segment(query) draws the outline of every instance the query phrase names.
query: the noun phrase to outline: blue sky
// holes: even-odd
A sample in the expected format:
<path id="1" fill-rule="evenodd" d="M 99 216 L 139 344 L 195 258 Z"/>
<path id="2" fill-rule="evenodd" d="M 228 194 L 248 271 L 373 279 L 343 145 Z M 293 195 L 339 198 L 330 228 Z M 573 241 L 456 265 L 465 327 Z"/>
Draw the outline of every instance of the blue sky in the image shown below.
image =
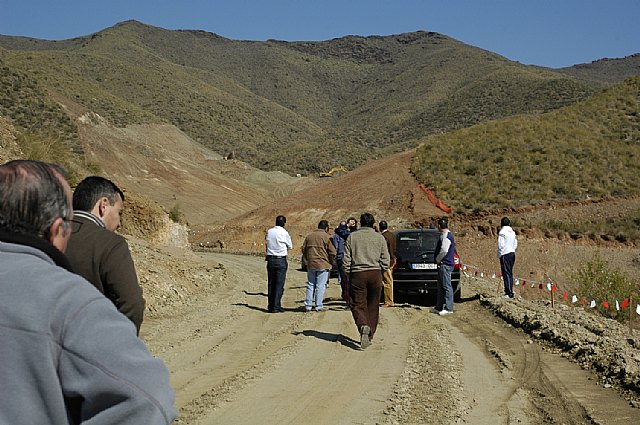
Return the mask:
<path id="1" fill-rule="evenodd" d="M 193 0 L 0 0 L 0 34 L 60 40 L 94 33 L 124 20 L 135 19 L 147 24 L 169 29 L 196 29 L 209 31 L 234 40 L 259 40 L 276 39 L 290 41 L 326 40 L 347 35 L 385 35 L 422 30 L 439 32 L 468 44 L 494 52 L 520 62 L 556 68 L 590 62 L 604 57 L 617 58 L 640 52 L 640 0 L 386 0 L 270 0 Z"/>

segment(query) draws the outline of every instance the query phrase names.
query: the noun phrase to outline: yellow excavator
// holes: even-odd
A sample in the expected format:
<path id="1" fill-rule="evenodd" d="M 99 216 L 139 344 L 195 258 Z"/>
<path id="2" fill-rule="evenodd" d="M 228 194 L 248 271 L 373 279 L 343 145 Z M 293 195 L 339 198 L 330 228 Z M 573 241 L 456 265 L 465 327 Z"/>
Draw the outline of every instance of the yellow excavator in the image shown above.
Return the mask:
<path id="1" fill-rule="evenodd" d="M 321 177 L 333 177 L 334 175 L 338 175 L 342 173 L 346 173 L 348 171 L 342 166 L 335 166 L 327 172 L 322 172 L 318 175 Z"/>

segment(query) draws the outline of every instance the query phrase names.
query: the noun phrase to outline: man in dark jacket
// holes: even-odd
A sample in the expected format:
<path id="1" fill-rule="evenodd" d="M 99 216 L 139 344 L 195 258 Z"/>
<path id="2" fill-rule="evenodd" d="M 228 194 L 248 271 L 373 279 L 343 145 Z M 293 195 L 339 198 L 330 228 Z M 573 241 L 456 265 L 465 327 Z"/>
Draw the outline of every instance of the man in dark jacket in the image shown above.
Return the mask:
<path id="1" fill-rule="evenodd" d="M 135 333 L 135 327 L 101 294 L 85 279 L 71 272 L 69 263 L 63 252 L 70 236 L 71 206 L 71 190 L 58 166 L 34 161 L 13 161 L 0 166 L 0 381 L 4 389 L 0 398 L 0 424 L 40 424 L 63 425 L 86 423 L 133 425 L 169 425 L 178 414 L 173 406 L 174 395 L 169 382 L 169 372 L 160 360 L 153 357 Z"/>
<path id="2" fill-rule="evenodd" d="M 128 245 L 124 237 L 114 232 L 120 226 L 120 217 L 123 209 L 124 193 L 111 181 L 102 177 L 92 176 L 83 180 L 76 188 L 73 195 L 74 214 L 72 224 L 72 233 L 66 252 L 74 271 L 88 280 L 101 292 L 114 303 L 118 310 L 130 319 L 135 324 L 138 334 L 142 323 L 145 306 L 145 302 Z"/>
<path id="3" fill-rule="evenodd" d="M 341 287 L 341 297 L 346 302 L 348 309 L 351 304 L 348 286 L 348 277 L 346 274 L 343 266 L 344 250 L 346 240 L 350 233 L 348 228 L 346 222 L 341 222 L 339 226 L 335 229 L 335 233 L 332 239 L 332 241 L 336 249 L 336 263 L 338 271 L 338 280 Z"/>
<path id="4" fill-rule="evenodd" d="M 448 230 L 448 221 L 445 217 L 438 220 L 438 228 L 441 234 L 436 250 L 436 262 L 438 266 L 438 283 L 436 301 L 436 305 L 432 312 L 441 315 L 445 315 L 453 313 L 454 303 L 454 295 L 451 281 L 451 277 L 454 267 L 454 257 L 456 250 L 455 242 L 453 234 Z"/>

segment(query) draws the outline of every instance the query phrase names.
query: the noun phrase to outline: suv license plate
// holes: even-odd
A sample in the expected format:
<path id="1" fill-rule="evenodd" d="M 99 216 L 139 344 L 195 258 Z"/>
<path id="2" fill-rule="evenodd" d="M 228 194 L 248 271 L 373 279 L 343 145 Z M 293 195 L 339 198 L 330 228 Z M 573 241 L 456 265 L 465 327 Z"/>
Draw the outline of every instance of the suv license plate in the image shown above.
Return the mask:
<path id="1" fill-rule="evenodd" d="M 414 263 L 410 265 L 412 269 L 437 269 L 437 265 L 433 263 Z"/>

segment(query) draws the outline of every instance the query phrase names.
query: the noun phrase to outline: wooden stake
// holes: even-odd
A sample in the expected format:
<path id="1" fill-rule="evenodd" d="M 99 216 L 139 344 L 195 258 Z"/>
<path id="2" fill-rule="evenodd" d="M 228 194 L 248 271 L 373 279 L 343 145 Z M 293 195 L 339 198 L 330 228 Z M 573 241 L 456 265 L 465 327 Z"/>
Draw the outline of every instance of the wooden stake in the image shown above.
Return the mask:
<path id="1" fill-rule="evenodd" d="M 551 305 L 553 309 L 555 304 L 554 302 L 554 298 L 553 283 L 551 286 Z"/>
<path id="2" fill-rule="evenodd" d="M 632 309 L 633 311 L 633 299 L 631 295 L 629 298 L 629 326 L 630 334 L 633 335 L 633 329 L 632 325 L 633 315 Z"/>

